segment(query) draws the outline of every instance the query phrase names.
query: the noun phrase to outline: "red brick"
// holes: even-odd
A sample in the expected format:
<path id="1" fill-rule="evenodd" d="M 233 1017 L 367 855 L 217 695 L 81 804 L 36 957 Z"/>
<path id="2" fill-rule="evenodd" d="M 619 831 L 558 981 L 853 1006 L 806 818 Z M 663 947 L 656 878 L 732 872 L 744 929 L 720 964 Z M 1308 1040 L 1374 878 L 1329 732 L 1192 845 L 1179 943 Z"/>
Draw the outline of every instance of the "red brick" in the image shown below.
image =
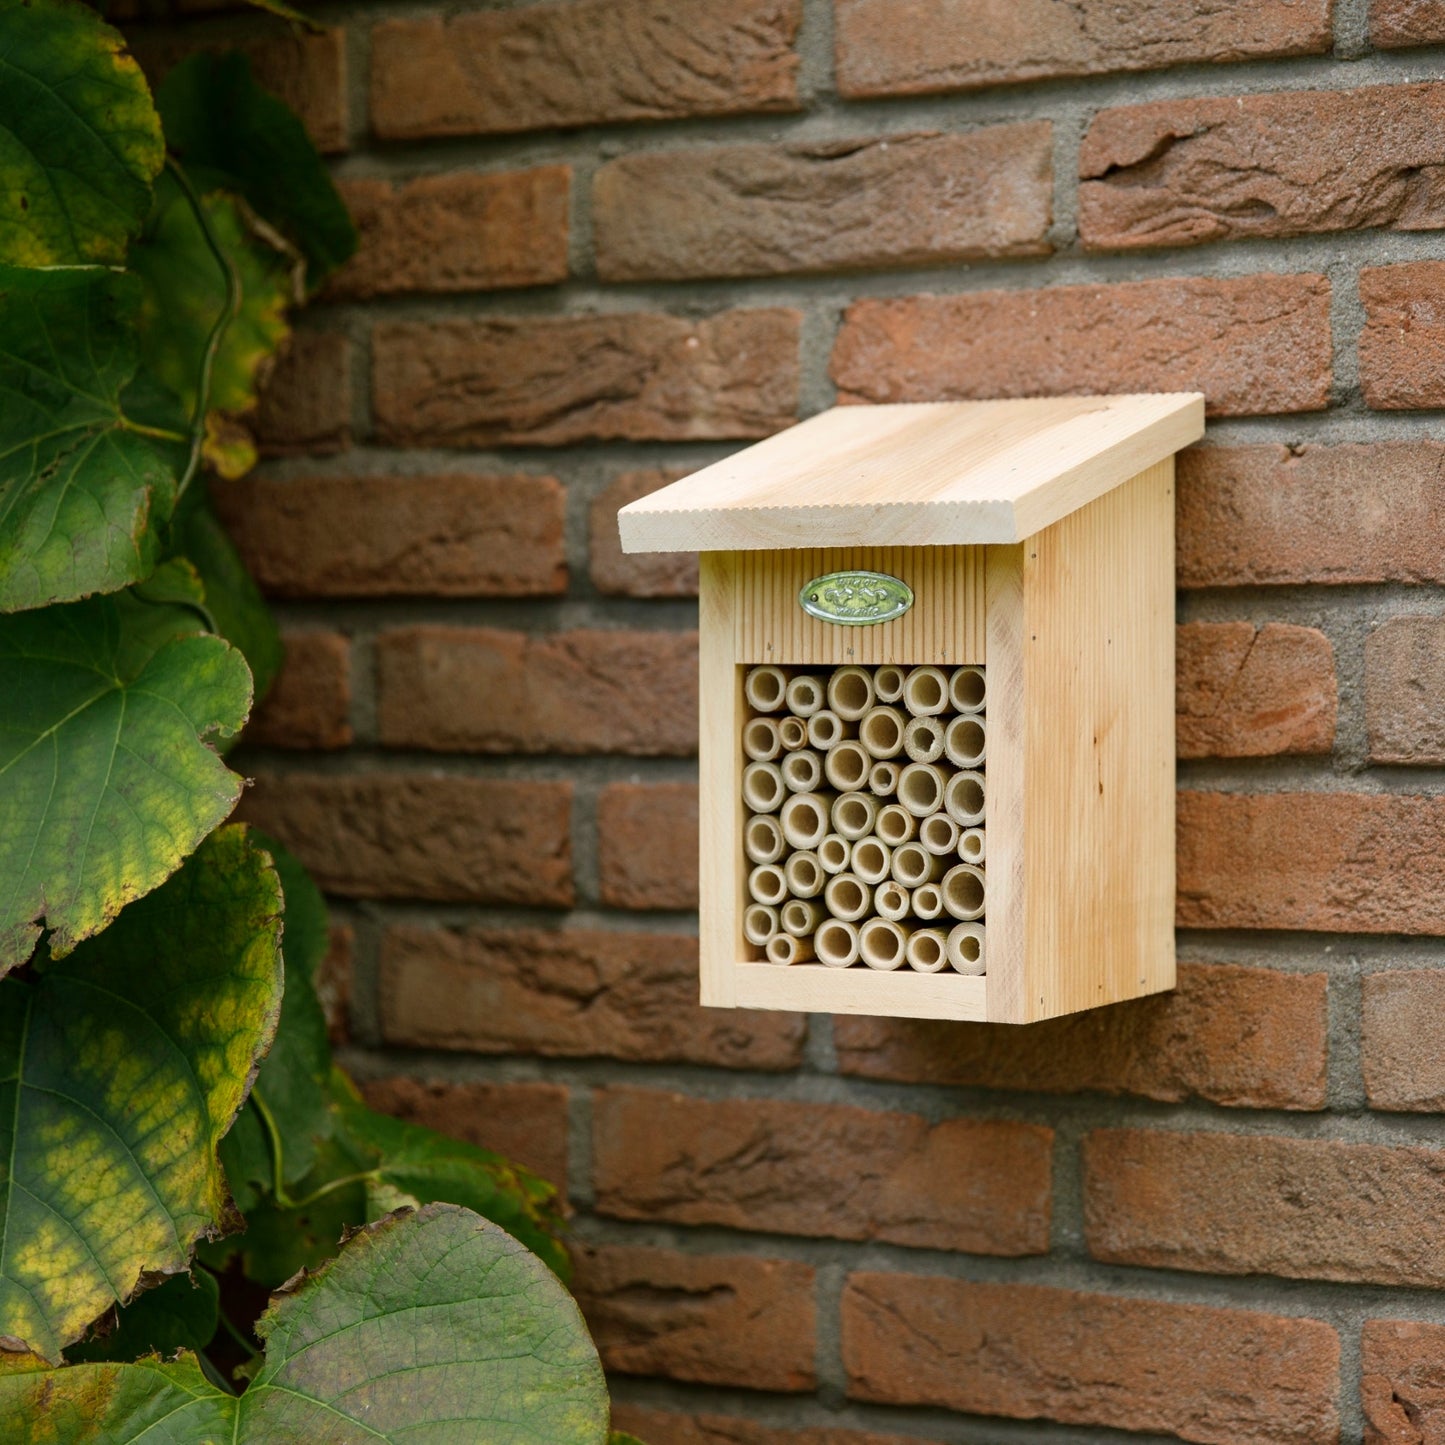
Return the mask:
<path id="1" fill-rule="evenodd" d="M 1288 753 L 1315 754 L 1332 752 L 1335 734 L 1337 696 L 1333 649 L 1327 637 L 1316 629 L 1271 622 L 1258 629 L 1251 622 L 1194 623 L 1177 630 L 1177 750 L 1181 757 L 1257 757 Z"/>
<path id="2" fill-rule="evenodd" d="M 590 575 L 594 587 L 605 595 L 654 598 L 695 597 L 698 591 L 698 553 L 623 553 L 620 545 L 617 514 L 620 508 L 688 474 L 687 469 L 653 469 L 620 474 L 593 500 L 589 515 L 590 547 Z"/>
<path id="3" fill-rule="evenodd" d="M 374 1109 L 498 1153 L 554 1183 L 565 1194 L 567 1186 L 568 1090 L 560 1085 L 538 1083 L 467 1083 L 425 1082 L 398 1074 L 362 1082 L 361 1088 L 367 1103 Z"/>
<path id="4" fill-rule="evenodd" d="M 1445 761 L 1445 637 L 1445 620 L 1424 615 L 1391 618 L 1368 634 L 1365 651 L 1365 687 L 1370 759 L 1376 763 L 1439 764 Z"/>
<path id="5" fill-rule="evenodd" d="M 1048 122 L 1024 122 L 950 134 L 894 135 L 838 141 L 732 146 L 630 154 L 602 166 L 595 179 L 593 201 L 598 274 L 607 281 L 765 275 L 907 265 L 945 264 L 974 259 L 1046 254 L 1052 203 L 1051 127 Z"/>
<path id="6" fill-rule="evenodd" d="M 815 1341 L 814 1270 L 799 1263 L 748 1256 L 688 1255 L 661 1249 L 624 1246 L 589 1248 L 573 1246 L 577 1275 L 573 1287 L 607 1369 L 619 1374 L 656 1375 L 700 1383 L 792 1392 L 813 1390 Z"/>
<path id="7" fill-rule="evenodd" d="M 261 391 L 256 411 L 249 421 L 263 455 L 319 454 L 343 451 L 351 445 L 351 372 L 350 345 L 340 333 L 297 331 L 278 358 L 272 374 Z"/>
<path id="8" fill-rule="evenodd" d="M 1329 792 L 1250 795 L 1182 791 L 1178 799 L 1178 922 L 1181 927 L 1294 929 L 1329 932 L 1436 934 L 1445 932 L 1445 798 Z"/>
<path id="9" fill-rule="evenodd" d="M 703 320 L 643 313 L 379 324 L 373 332 L 373 398 L 379 438 L 386 444 L 446 446 L 508 444 L 555 445 L 589 439 L 674 440 L 762 437 L 795 421 L 797 412 L 799 312 L 774 309 L 726 312 Z"/>
<path id="10" fill-rule="evenodd" d="M 266 746 L 300 749 L 333 749 L 347 746 L 354 739 L 350 719 L 350 643 L 346 637 L 329 632 L 302 631 L 285 634 L 285 660 L 269 692 L 246 729 L 246 742 Z"/>
<path id="11" fill-rule="evenodd" d="M 1098 392 L 1201 390 L 1212 416 L 1317 410 L 1328 405 L 1331 376 L 1330 287 L 1320 275 L 1273 275 L 1229 279 L 1187 278 L 1116 284 L 860 301 L 849 307 L 832 357 L 831 374 L 845 402 L 904 402 Z"/>
<path id="12" fill-rule="evenodd" d="M 686 1415 L 614 1401 L 612 1408 L 612 1426 L 653 1445 L 941 1445 L 941 1442 L 912 1435 L 906 1437 L 832 1428 L 776 1429 L 747 1420 L 708 1413 Z"/>
<path id="13" fill-rule="evenodd" d="M 1445 1224 L 1440 1205 L 1445 1182 L 1445 1151 L 1283 1137 L 1120 1129 L 1094 1131 L 1083 1149 L 1086 1241 L 1092 1256 L 1106 1262 L 1224 1274 L 1254 1274 L 1440 1288 L 1445 1282 Z"/>
<path id="14" fill-rule="evenodd" d="M 612 122 L 798 108 L 794 43 L 801 20 L 802 0 L 571 0 L 567 2 L 381 22 L 372 30 L 371 117 L 375 134 L 390 139 L 511 132 Z"/>
<path id="15" fill-rule="evenodd" d="M 1437 543 L 1445 527 L 1445 446 L 1429 440 L 1372 444 L 1216 447 L 1191 448 L 1181 453 L 1178 477 L 1178 577 L 1184 587 L 1445 581 L 1445 551 Z"/>
<path id="16" fill-rule="evenodd" d="M 1436 0 L 1372 0 L 1369 17 L 1371 43 L 1380 48 L 1404 47 L 1445 42 L 1445 8 Z"/>
<path id="17" fill-rule="evenodd" d="M 1365 1416 L 1364 1445 L 1436 1445 L 1445 1438 L 1445 1326 L 1438 1323 L 1376 1319 L 1365 1321 L 1361 1336 L 1361 1398 Z"/>
<path id="18" fill-rule="evenodd" d="M 287 773 L 261 775 L 243 799 L 237 815 L 272 833 L 293 850 L 326 891 L 348 897 L 428 899 L 438 901 L 569 906 L 573 901 L 570 831 L 572 785 L 566 782 L 483 779 L 435 774 L 372 773 L 355 777 Z"/>
<path id="19" fill-rule="evenodd" d="M 1366 974 L 1363 980 L 1360 1051 L 1362 1072 L 1370 1107 L 1385 1110 L 1438 1113 L 1445 1112 L 1445 1057 L 1439 1047 L 1439 1020 L 1445 1007 L 1445 973 L 1424 969 L 1399 969 Z"/>
<path id="20" fill-rule="evenodd" d="M 704 1009 L 698 1006 L 698 946 L 696 937 L 573 929 L 556 931 L 392 927 L 382 942 L 380 991 L 381 1029 L 388 1043 L 403 1047 L 462 1050 L 477 1053 L 523 1053 L 554 1057 L 609 1057 L 631 1062 L 676 1062 L 767 1070 L 795 1068 L 800 1062 L 806 1023 L 801 1015 Z"/>
<path id="21" fill-rule="evenodd" d="M 563 542 L 565 493 L 552 477 L 443 475 L 412 477 L 254 477 L 213 487 L 213 498 L 250 570 L 267 593 L 287 597 L 470 596 L 539 596 L 563 593 L 567 579 Z"/>
<path id="22" fill-rule="evenodd" d="M 917 1115 L 768 1099 L 705 1100 L 639 1089 L 612 1086 L 594 1094 L 593 1169 L 597 1211 L 616 1217 L 677 1222 L 1003 1255 L 1038 1254 L 1048 1250 L 1051 1195 L 1052 1130 L 1037 1125 L 956 1118 L 932 1125 Z"/>
<path id="23" fill-rule="evenodd" d="M 1358 288 L 1366 319 L 1359 338 L 1359 365 L 1362 390 L 1367 404 L 1376 409 L 1434 408 L 1445 405 L 1445 262 L 1426 261 L 1362 269 Z"/>
<path id="24" fill-rule="evenodd" d="M 698 902 L 698 795 L 696 785 L 613 783 L 601 789 L 597 806 L 601 902 L 610 907 L 630 909 L 696 909 Z"/>
<path id="25" fill-rule="evenodd" d="M 568 211 L 571 172 L 568 166 L 556 165 L 515 172 L 427 176 L 398 185 L 378 178 L 342 181 L 341 191 L 361 235 L 358 254 L 334 277 L 327 291 L 330 296 L 362 298 L 409 292 L 440 293 L 542 285 L 566 280 L 568 272 Z"/>
<path id="26" fill-rule="evenodd" d="M 1087 131 L 1080 150 L 1079 234 L 1084 246 L 1097 249 L 1184 245 L 1254 236 L 1282 236 L 1380 227 L 1408 231 L 1445 226 L 1445 189 L 1435 179 L 1445 147 L 1445 85 L 1421 84 L 1229 97 L 1177 99 L 1101 111 Z"/>
<path id="27" fill-rule="evenodd" d="M 329 946 L 318 970 L 315 984 L 327 1023 L 329 1039 L 333 1047 L 341 1047 L 351 1042 L 350 1008 L 354 982 L 355 933 L 351 925 L 332 923 L 329 929 Z"/>
<path id="28" fill-rule="evenodd" d="M 1111 1095 L 1137 1095 L 1169 1103 L 1198 1098 L 1237 1108 L 1322 1109 L 1325 1105 L 1327 1037 L 1327 980 L 1325 974 L 1295 974 L 1229 965 L 1180 964 L 1178 989 L 1170 993 L 1021 1027 L 849 1016 L 834 1019 L 834 1038 L 840 1072 L 873 1079 L 910 1083 L 1065 1093 L 1089 1091 Z"/>
<path id="29" fill-rule="evenodd" d="M 580 630 L 538 636 L 494 629 L 422 626 L 387 630 L 377 638 L 378 720 L 381 741 L 388 746 L 484 753 L 612 753 L 690 756 L 697 752 L 697 633 Z"/>
<path id="30" fill-rule="evenodd" d="M 850 1275 L 843 1294 L 843 1354 L 852 1398 L 900 1405 L 933 1405 L 973 1413 L 1145 1431 L 1220 1445 L 1330 1445 L 1340 1438 L 1335 1404 L 1340 1356 L 1338 1336 L 1325 1322 L 1253 1312 L 1014 1284 L 984 1284 L 946 1278 L 862 1273 Z"/>
<path id="31" fill-rule="evenodd" d="M 847 97 L 924 94 L 1060 76 L 1152 69 L 1172 65 L 1327 52 L 1332 44 L 1329 0 L 1257 0 L 1254 4 L 1218 6 L 1205 0 L 1154 0 L 1144 5 L 1116 5 L 1104 0 L 1077 0 L 1067 5 L 1048 0 L 834 0 L 838 89 Z"/>

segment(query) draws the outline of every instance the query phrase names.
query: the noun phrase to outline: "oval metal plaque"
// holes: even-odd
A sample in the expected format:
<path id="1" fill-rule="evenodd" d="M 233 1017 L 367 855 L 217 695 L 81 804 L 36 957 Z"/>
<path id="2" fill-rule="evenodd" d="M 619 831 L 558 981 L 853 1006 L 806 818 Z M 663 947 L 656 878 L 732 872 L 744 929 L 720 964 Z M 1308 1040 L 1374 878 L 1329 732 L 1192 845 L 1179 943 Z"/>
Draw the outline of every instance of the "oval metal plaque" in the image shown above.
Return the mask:
<path id="1" fill-rule="evenodd" d="M 823 575 L 807 583 L 799 592 L 799 604 L 806 613 L 823 621 L 844 625 L 873 625 L 898 618 L 910 609 L 914 601 L 912 589 L 900 579 L 879 572 L 852 570 Z"/>

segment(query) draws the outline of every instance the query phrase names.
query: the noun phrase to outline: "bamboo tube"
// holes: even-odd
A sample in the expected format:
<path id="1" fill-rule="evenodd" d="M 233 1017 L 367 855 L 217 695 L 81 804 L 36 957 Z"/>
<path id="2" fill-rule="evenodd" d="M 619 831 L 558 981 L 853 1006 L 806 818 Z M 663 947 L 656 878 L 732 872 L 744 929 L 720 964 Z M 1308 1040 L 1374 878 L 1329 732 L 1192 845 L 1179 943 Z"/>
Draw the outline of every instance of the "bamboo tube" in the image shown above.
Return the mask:
<path id="1" fill-rule="evenodd" d="M 782 805 L 780 821 L 785 840 L 796 850 L 811 850 L 817 847 L 829 830 L 832 795 L 824 792 L 793 793 Z"/>
<path id="2" fill-rule="evenodd" d="M 778 733 L 781 746 L 788 751 L 795 751 L 805 746 L 809 737 L 807 725 L 803 719 L 793 716 L 786 716 L 778 721 Z"/>
<path id="3" fill-rule="evenodd" d="M 973 771 L 962 771 L 951 776 L 947 781 L 943 798 L 944 806 L 949 816 L 962 827 L 972 827 L 983 822 L 986 805 L 986 789 L 984 775 Z"/>
<path id="4" fill-rule="evenodd" d="M 879 809 L 874 825 L 874 830 L 882 841 L 893 849 L 912 839 L 918 826 L 915 817 L 899 804 L 893 803 Z"/>
<path id="5" fill-rule="evenodd" d="M 826 915 L 821 905 L 814 901 L 801 899 L 792 899 L 783 905 L 780 911 L 780 921 L 784 931 L 798 937 L 811 936 L 824 919 Z"/>
<path id="6" fill-rule="evenodd" d="M 856 962 L 859 956 L 859 933 L 857 927 L 850 921 L 831 917 L 821 925 L 814 937 L 814 946 L 818 960 L 830 967 L 847 967 Z"/>
<path id="7" fill-rule="evenodd" d="M 874 676 L 875 695 L 881 702 L 890 703 L 898 701 L 903 695 L 906 674 L 902 668 L 892 665 L 884 665 L 875 669 Z"/>
<path id="8" fill-rule="evenodd" d="M 748 891 L 753 901 L 775 908 L 782 904 L 789 894 L 783 870 L 775 864 L 756 865 L 750 872 L 748 878 Z"/>
<path id="9" fill-rule="evenodd" d="M 934 762 L 943 755 L 945 744 L 945 730 L 940 720 L 932 715 L 912 718 L 907 724 L 904 735 L 904 750 L 909 759 L 915 762 L 929 763 Z"/>
<path id="10" fill-rule="evenodd" d="M 873 830 L 879 807 L 877 800 L 870 795 L 855 791 L 841 794 L 834 802 L 832 810 L 832 824 L 835 831 L 845 839 L 854 841 L 867 835 Z"/>
<path id="11" fill-rule="evenodd" d="M 777 721 L 766 717 L 754 717 L 743 726 L 742 743 L 745 755 L 753 761 L 770 761 L 777 757 L 782 748 Z"/>
<path id="12" fill-rule="evenodd" d="M 772 906 L 753 902 L 743 912 L 743 929 L 746 940 L 755 946 L 762 947 L 779 931 L 780 921 L 778 909 Z"/>
<path id="13" fill-rule="evenodd" d="M 803 748 L 785 755 L 779 765 L 785 786 L 793 793 L 805 793 L 817 791 L 823 777 L 823 761 L 821 755 L 811 749 Z"/>
<path id="14" fill-rule="evenodd" d="M 986 890 L 985 875 L 981 869 L 969 864 L 959 864 L 948 870 L 940 885 L 946 911 L 956 919 L 971 921 L 981 916 L 985 912 Z"/>
<path id="15" fill-rule="evenodd" d="M 785 843 L 778 819 L 770 815 L 756 815 L 749 818 L 744 828 L 744 845 L 747 856 L 755 864 L 775 863 L 783 855 Z"/>
<path id="16" fill-rule="evenodd" d="M 825 708 L 807 719 L 807 737 L 810 744 L 815 748 L 826 751 L 844 739 L 847 731 L 837 714 Z"/>
<path id="17" fill-rule="evenodd" d="M 899 777 L 898 796 L 899 803 L 916 817 L 922 818 L 938 810 L 945 802 L 945 785 L 949 780 L 943 770 L 935 764 L 913 763 L 903 769 Z"/>
<path id="18" fill-rule="evenodd" d="M 905 679 L 902 701 L 907 711 L 913 716 L 935 715 L 944 711 L 949 706 L 948 678 L 939 668 L 926 665 L 911 669 Z"/>
<path id="19" fill-rule="evenodd" d="M 860 927 L 860 953 L 864 963 L 871 968 L 879 970 L 896 970 L 905 964 L 910 930 L 897 922 L 879 917 L 873 917 Z"/>
<path id="20" fill-rule="evenodd" d="M 929 883 L 912 890 L 912 909 L 915 916 L 925 919 L 933 919 L 939 917 L 944 911 L 941 889 L 935 884 Z"/>
<path id="21" fill-rule="evenodd" d="M 849 864 L 851 852 L 850 844 L 837 833 L 830 833 L 822 839 L 817 848 L 818 860 L 826 875 L 836 875 L 846 871 Z"/>
<path id="22" fill-rule="evenodd" d="M 916 930 L 908 939 L 907 960 L 911 968 L 919 972 L 932 973 L 940 971 L 948 964 L 947 945 L 947 934 L 937 927 Z"/>
<path id="23" fill-rule="evenodd" d="M 769 762 L 753 762 L 746 767 L 743 774 L 742 791 L 744 801 L 752 812 L 762 814 L 775 812 L 781 805 L 787 793 L 781 772 L 776 764 Z"/>
<path id="24" fill-rule="evenodd" d="M 827 909 L 832 917 L 847 922 L 853 922 L 867 915 L 871 907 L 873 890 L 851 873 L 842 873 L 831 878 L 825 888 L 824 896 Z"/>
<path id="25" fill-rule="evenodd" d="M 872 761 L 862 746 L 857 741 L 845 740 L 831 747 L 825 755 L 824 765 L 827 778 L 831 786 L 842 792 L 855 791 L 862 787 L 868 776 Z"/>
<path id="26" fill-rule="evenodd" d="M 853 872 L 866 884 L 877 885 L 888 878 L 892 859 L 892 851 L 875 837 L 866 837 L 854 843 L 851 858 Z"/>
<path id="27" fill-rule="evenodd" d="M 812 898 L 821 893 L 826 881 L 826 876 L 815 852 L 805 850 L 791 853 L 783 866 L 789 891 L 795 898 L 804 899 Z"/>
<path id="28" fill-rule="evenodd" d="M 766 946 L 766 955 L 769 962 L 783 966 L 810 961 L 814 958 L 814 947 L 812 938 L 796 937 L 786 933 L 780 933 L 769 940 Z"/>
<path id="29" fill-rule="evenodd" d="M 824 684 L 818 677 L 808 674 L 799 674 L 788 682 L 785 695 L 786 705 L 791 713 L 801 718 L 811 717 L 824 707 L 826 696 Z"/>
<path id="30" fill-rule="evenodd" d="M 835 670 L 829 681 L 827 691 L 828 706 L 842 719 L 849 721 L 858 721 L 873 706 L 875 694 L 872 676 L 864 667 L 846 666 Z"/>
<path id="31" fill-rule="evenodd" d="M 986 837 L 984 828 L 970 828 L 962 831 L 959 836 L 958 855 L 965 862 L 981 866 L 986 861 Z"/>
<path id="32" fill-rule="evenodd" d="M 945 813 L 935 813 L 924 819 L 919 826 L 919 841 L 929 853 L 942 857 L 953 853 L 958 845 L 960 830 L 958 824 Z"/>
<path id="33" fill-rule="evenodd" d="M 887 881 L 877 888 L 874 897 L 874 906 L 880 916 L 895 921 L 905 918 L 910 912 L 911 900 L 909 891 L 893 881 Z"/>
<path id="34" fill-rule="evenodd" d="M 962 974 L 978 976 L 986 973 L 985 947 L 986 943 L 986 930 L 984 925 L 972 922 L 960 922 L 949 932 L 947 944 L 948 961 L 954 970 Z"/>
<path id="35" fill-rule="evenodd" d="M 896 791 L 900 769 L 896 763 L 889 761 L 880 761 L 873 764 L 869 771 L 868 784 L 870 791 L 877 797 L 892 797 Z"/>
<path id="36" fill-rule="evenodd" d="M 954 669 L 949 679 L 949 700 L 954 710 L 960 713 L 978 713 L 986 708 L 986 676 L 984 668 L 976 666 L 962 666 Z"/>
<path id="37" fill-rule="evenodd" d="M 910 889 L 936 881 L 944 872 L 944 861 L 926 850 L 920 842 L 908 842 L 894 850 L 891 863 L 891 873 L 895 881 Z"/>
<path id="38" fill-rule="evenodd" d="M 951 719 L 944 733 L 944 749 L 949 759 L 961 768 L 970 769 L 979 767 L 985 762 L 987 739 L 987 725 L 984 719 L 975 715 L 961 715 Z"/>
<path id="39" fill-rule="evenodd" d="M 787 683 L 786 676 L 781 668 L 770 665 L 761 665 L 750 668 L 745 677 L 744 689 L 746 700 L 758 713 L 771 713 L 780 710 L 784 705 Z"/>
<path id="40" fill-rule="evenodd" d="M 859 723 L 858 739 L 868 753 L 876 759 L 886 759 L 897 755 L 904 746 L 905 719 L 897 709 L 887 706 L 875 706 L 866 713 Z"/>

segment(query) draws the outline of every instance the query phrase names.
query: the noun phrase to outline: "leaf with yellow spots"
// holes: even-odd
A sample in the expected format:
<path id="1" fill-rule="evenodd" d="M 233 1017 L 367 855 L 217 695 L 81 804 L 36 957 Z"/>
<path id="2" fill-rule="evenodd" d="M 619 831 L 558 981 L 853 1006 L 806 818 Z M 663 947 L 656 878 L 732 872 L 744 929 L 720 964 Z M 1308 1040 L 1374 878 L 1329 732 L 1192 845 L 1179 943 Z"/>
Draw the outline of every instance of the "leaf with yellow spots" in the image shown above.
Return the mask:
<path id="1" fill-rule="evenodd" d="M 310 1445 L 448 1445 L 458 1441 L 537 1445 L 604 1445 L 608 1438 L 608 1405 L 601 1366 L 575 1303 L 546 1267 L 503 1230 L 463 1208 L 437 1204 L 389 1216 L 353 1236 L 330 1265 L 278 1292 L 257 1326 L 266 1356 L 245 1394 L 231 1396 L 206 1381 L 194 1356 L 183 1352 L 174 1363 L 84 1364 L 48 1372 L 24 1358 L 8 1369 L 0 1356 L 0 1420 L 15 1422 L 5 1445 L 265 1445 L 300 1441 Z"/>
<path id="2" fill-rule="evenodd" d="M 235 1222 L 216 1148 L 239 1110 L 255 1068 L 275 1032 L 282 991 L 280 884 L 268 856 L 238 824 L 212 834 L 171 881 L 126 908 L 111 927 L 61 960 L 41 959 L 23 974 L 0 980 L 0 1335 L 21 1339 L 52 1360 L 104 1310 L 131 1297 L 143 1272 L 173 1274 L 187 1267 L 195 1241 Z"/>

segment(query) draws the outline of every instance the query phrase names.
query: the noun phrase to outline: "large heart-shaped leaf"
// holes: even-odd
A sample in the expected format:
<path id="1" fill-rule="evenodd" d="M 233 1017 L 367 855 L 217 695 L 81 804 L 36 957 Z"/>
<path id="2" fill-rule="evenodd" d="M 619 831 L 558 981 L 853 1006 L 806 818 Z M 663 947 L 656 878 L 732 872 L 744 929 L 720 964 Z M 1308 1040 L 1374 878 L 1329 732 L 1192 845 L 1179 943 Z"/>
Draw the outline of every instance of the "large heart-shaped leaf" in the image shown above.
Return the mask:
<path id="1" fill-rule="evenodd" d="M 241 654 L 221 639 L 205 635 L 171 637 L 147 629 L 144 603 L 108 597 L 0 617 L 0 932 L 0 974 L 28 958 L 44 925 L 52 930 L 48 946 L 59 957 L 106 925 L 125 904 L 157 887 L 233 808 L 242 784 L 203 739 L 232 734 L 244 723 L 250 704 L 250 676 Z"/>
<path id="2" fill-rule="evenodd" d="M 490 1445 L 604 1445 L 608 1434 L 608 1406 L 600 1363 L 573 1300 L 544 1266 L 502 1230 L 464 1209 L 436 1205 L 388 1217 L 354 1236 L 329 1267 L 277 1298 L 257 1327 L 267 1346 L 264 1363 L 243 1396 L 229 1396 L 206 1381 L 192 1355 L 172 1363 L 88 1364 L 47 1372 L 31 1359 L 0 1366 L 0 1418 L 15 1421 L 12 1445 L 283 1445 L 359 1445 L 363 1442 L 428 1445 L 483 1441 Z"/>
<path id="3" fill-rule="evenodd" d="M 150 202 L 151 184 L 164 162 L 164 145 L 159 120 L 140 68 L 124 51 L 124 39 L 86 6 L 69 0 L 0 0 L 0 262 L 31 267 L 121 263 L 128 239 L 140 228 Z"/>
<path id="4" fill-rule="evenodd" d="M 194 1242 L 232 1218 L 216 1147 L 241 1106 L 253 1069 L 275 1030 L 282 990 L 280 884 L 266 854 L 250 842 L 242 826 L 230 826 L 209 837 L 171 882 L 128 907 L 110 928 L 63 960 L 45 960 L 27 976 L 0 980 L 0 1190 L 0 1334 L 19 1338 L 51 1360 L 103 1311 L 132 1295 L 143 1272 L 173 1273 L 186 1269 Z"/>

